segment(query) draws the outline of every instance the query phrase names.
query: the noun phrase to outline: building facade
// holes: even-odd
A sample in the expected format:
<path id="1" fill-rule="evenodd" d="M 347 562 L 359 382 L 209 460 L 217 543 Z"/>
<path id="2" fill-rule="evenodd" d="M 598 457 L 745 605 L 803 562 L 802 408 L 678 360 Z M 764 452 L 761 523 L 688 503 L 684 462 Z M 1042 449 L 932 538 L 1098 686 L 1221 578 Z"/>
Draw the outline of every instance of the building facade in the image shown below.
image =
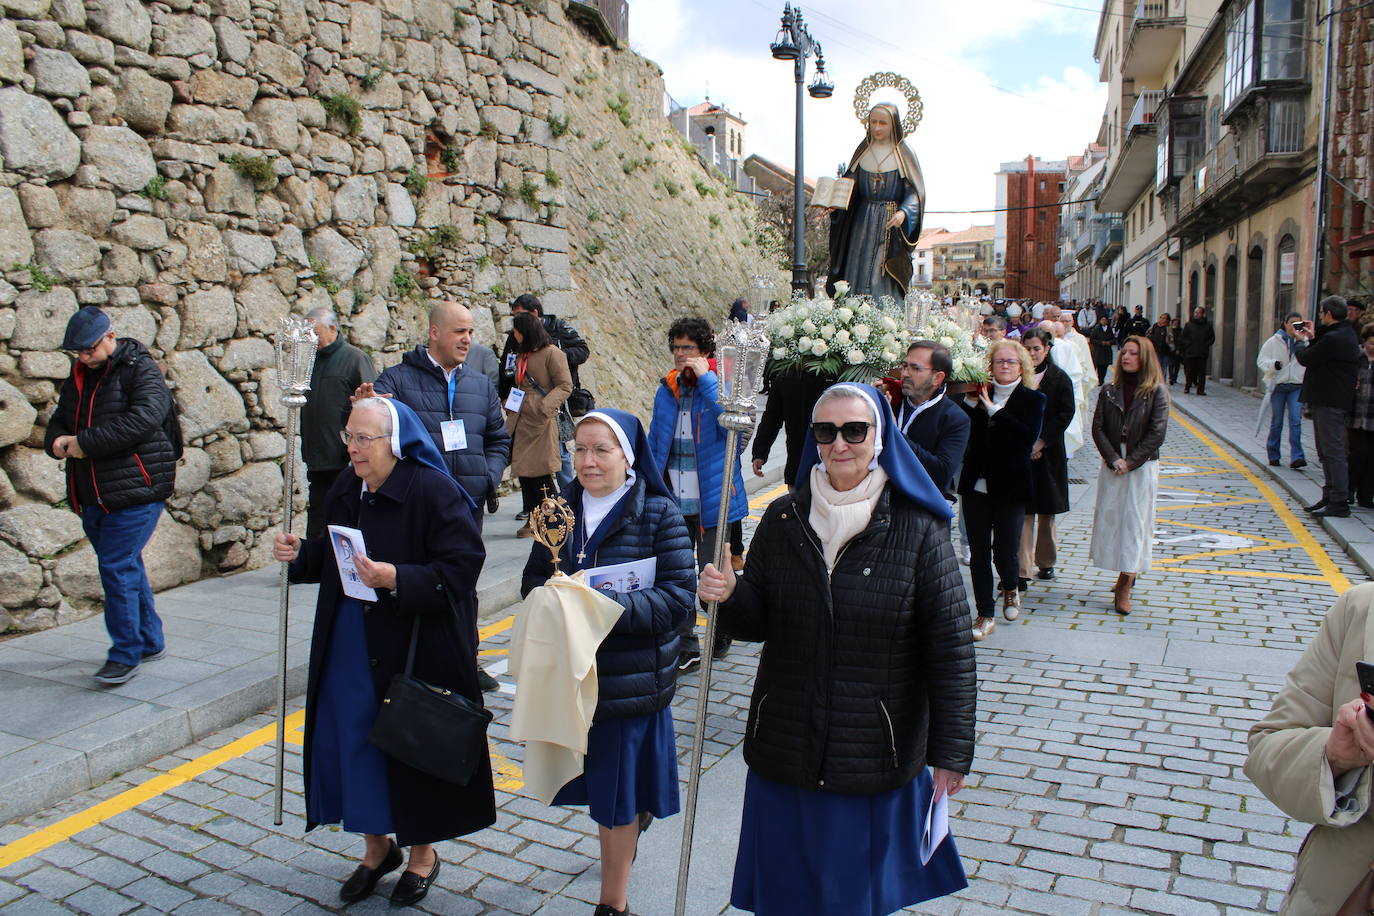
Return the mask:
<path id="1" fill-rule="evenodd" d="M 994 230 L 994 259 L 1005 274 L 1005 293 L 1006 297 L 1051 300 L 1058 298 L 1059 286 L 1057 278 L 1059 201 L 1066 184 L 1068 163 L 1064 161 L 1043 161 L 1028 155 L 1024 161 L 1003 163 L 996 176 L 998 209 Z"/>
<path id="2" fill-rule="evenodd" d="M 924 269 L 928 278 L 924 284 L 913 281 L 913 285 L 921 285 L 940 296 L 981 295 L 999 298 L 1006 296 L 1005 276 L 995 254 L 994 226 L 988 225 L 954 232 L 938 229 L 924 231 L 915 249 L 914 276 L 919 277 Z"/>
<path id="3" fill-rule="evenodd" d="M 1355 7 L 1337 17 L 1338 30 L 1332 95 L 1328 219 L 1329 230 L 1325 281 L 1329 291 L 1370 301 L 1374 296 L 1374 167 L 1370 166 L 1374 156 L 1374 82 L 1374 6 Z"/>
<path id="4" fill-rule="evenodd" d="M 1069 304 L 1095 299 L 1105 299 L 1102 264 L 1114 259 L 1122 244 L 1121 217 L 1114 214 L 1099 214 L 1095 208 L 1106 164 L 1106 148 L 1097 144 L 1090 144 L 1082 156 L 1069 156 L 1065 189 L 1061 195 L 1058 234 L 1059 256 L 1055 270 L 1059 285 L 1059 299 Z"/>

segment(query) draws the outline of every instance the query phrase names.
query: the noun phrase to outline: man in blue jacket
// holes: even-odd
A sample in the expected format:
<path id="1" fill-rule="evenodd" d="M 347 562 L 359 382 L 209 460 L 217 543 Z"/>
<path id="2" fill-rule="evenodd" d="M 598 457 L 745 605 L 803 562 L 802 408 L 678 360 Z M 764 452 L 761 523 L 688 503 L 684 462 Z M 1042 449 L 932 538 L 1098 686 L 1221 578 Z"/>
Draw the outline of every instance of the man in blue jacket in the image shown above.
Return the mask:
<path id="1" fill-rule="evenodd" d="M 954 487 L 969 438 L 970 422 L 967 414 L 953 401 L 945 397 L 945 386 L 953 371 L 952 356 L 947 348 L 934 340 L 917 340 L 911 344 L 901 368 L 903 399 L 894 411 L 899 426 L 920 462 L 946 499 L 953 501 Z"/>
<path id="2" fill-rule="evenodd" d="M 729 533 L 717 531 L 722 480 L 724 472 L 726 431 L 719 426 L 718 380 L 714 368 L 715 341 L 713 331 L 705 318 L 678 318 L 667 333 L 675 367 L 661 380 L 655 399 L 648 441 L 655 468 L 662 474 L 683 515 L 696 548 L 698 568 L 716 560 L 718 537 Z M 700 643 L 695 631 L 695 615 L 689 615 L 682 625 L 679 670 L 685 673 L 700 665 Z M 727 519 L 730 524 L 741 520 L 748 514 L 742 471 L 736 462 Z M 731 641 L 719 636 L 712 652 L 717 659 L 727 652 Z"/>

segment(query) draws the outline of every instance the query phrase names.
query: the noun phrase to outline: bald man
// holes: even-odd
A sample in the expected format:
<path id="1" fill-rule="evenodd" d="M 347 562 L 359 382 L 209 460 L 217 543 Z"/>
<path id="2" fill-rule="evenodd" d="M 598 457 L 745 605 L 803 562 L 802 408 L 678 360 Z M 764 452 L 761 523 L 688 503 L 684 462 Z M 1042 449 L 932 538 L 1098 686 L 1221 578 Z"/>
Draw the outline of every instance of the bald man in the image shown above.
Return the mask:
<path id="1" fill-rule="evenodd" d="M 483 518 L 481 508 L 494 493 L 509 460 L 511 441 L 494 385 L 484 373 L 464 367 L 472 345 L 475 325 L 470 309 L 454 301 L 441 301 L 432 308 L 429 318 L 427 345 L 419 345 L 403 357 L 400 363 L 383 371 L 372 387 L 377 395 L 392 395 L 416 411 L 440 450 L 453 477 L 478 505 L 473 514 L 480 530 Z M 358 394 L 369 394 L 363 385 Z"/>

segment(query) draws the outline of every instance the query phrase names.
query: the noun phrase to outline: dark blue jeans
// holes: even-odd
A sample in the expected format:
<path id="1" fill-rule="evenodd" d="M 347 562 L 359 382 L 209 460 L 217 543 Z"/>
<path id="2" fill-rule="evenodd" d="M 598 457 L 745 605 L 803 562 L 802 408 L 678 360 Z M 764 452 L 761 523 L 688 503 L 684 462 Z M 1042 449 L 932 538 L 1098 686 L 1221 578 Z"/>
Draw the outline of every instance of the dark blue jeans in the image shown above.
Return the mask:
<path id="1" fill-rule="evenodd" d="M 1302 444 L 1302 409 L 1299 399 L 1301 392 L 1301 384 L 1284 383 L 1276 386 L 1270 397 L 1271 412 L 1271 422 L 1266 446 L 1269 461 L 1281 461 L 1281 448 L 1282 432 L 1285 410 L 1287 413 L 1291 461 L 1305 459 Z"/>
<path id="2" fill-rule="evenodd" d="M 154 599 L 141 554 L 157 525 L 163 510 L 163 502 L 158 502 L 105 512 L 98 506 L 86 506 L 82 512 L 83 528 L 96 554 L 104 593 L 104 618 L 112 643 L 108 660 L 137 667 L 145 656 L 162 650 L 164 646 L 162 625 L 154 607 Z"/>

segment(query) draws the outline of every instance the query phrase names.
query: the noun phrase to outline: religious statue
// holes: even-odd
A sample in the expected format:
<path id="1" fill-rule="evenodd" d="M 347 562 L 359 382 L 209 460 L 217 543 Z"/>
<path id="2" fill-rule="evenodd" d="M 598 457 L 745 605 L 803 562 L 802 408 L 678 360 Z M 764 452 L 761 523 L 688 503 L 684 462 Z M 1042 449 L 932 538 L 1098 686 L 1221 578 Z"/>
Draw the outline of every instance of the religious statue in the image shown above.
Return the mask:
<path id="1" fill-rule="evenodd" d="M 836 281 L 848 281 L 850 293 L 904 300 L 912 275 L 912 253 L 919 236 L 925 205 L 925 189 L 919 162 L 903 138 L 918 124 L 922 112 L 919 96 L 908 81 L 894 74 L 884 73 L 866 77 L 856 94 L 856 112 L 866 124 L 866 135 L 855 151 L 843 176 L 853 182 L 847 207 L 831 210 L 830 267 L 826 285 L 827 294 L 834 295 Z M 907 96 L 909 113 L 904 120 L 895 104 L 882 101 L 868 109 L 866 100 L 875 88 L 885 85 L 900 88 Z"/>

